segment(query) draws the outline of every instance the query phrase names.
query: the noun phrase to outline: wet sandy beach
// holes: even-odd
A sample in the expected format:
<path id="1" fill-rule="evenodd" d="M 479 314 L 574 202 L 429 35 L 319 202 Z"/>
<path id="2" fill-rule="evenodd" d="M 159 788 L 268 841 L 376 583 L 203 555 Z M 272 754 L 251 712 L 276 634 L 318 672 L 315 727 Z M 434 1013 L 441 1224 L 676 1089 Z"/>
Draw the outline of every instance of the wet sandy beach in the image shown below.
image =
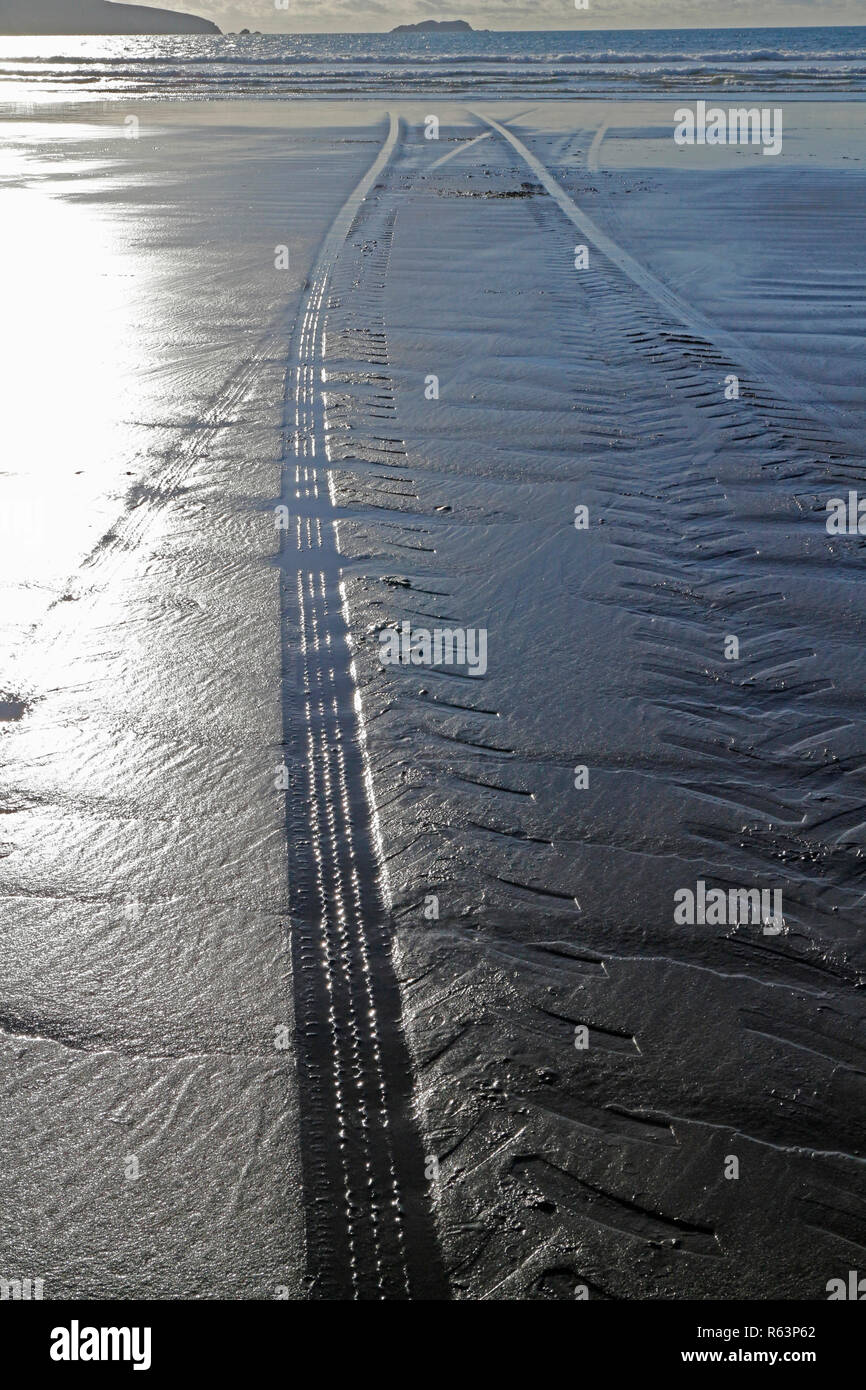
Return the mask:
<path id="1" fill-rule="evenodd" d="M 828 534 L 825 505 L 862 482 L 865 142 L 854 102 L 786 101 L 784 153 L 675 147 L 671 101 L 436 102 L 162 105 L 131 139 L 118 108 L 44 112 L 7 124 L 4 203 L 15 272 L 2 372 L 7 387 L 0 706 L 2 1159 L 0 1249 L 7 1277 L 43 1276 L 46 1297 L 275 1297 L 820 1298 L 866 1246 L 863 973 L 862 536 Z M 382 633 L 411 629 L 485 630 L 486 670 L 382 664 Z M 784 923 L 676 920 L 675 895 L 698 888 L 781 893 Z"/>

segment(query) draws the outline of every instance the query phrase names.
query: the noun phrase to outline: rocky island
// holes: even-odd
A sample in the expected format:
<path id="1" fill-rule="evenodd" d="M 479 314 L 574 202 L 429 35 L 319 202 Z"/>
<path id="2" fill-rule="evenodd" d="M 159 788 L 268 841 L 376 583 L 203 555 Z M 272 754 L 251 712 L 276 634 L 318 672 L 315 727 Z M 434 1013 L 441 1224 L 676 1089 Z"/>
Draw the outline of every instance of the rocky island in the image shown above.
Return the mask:
<path id="1" fill-rule="evenodd" d="M 389 31 L 394 34 L 416 32 L 420 33 L 439 32 L 474 32 L 471 25 L 464 20 L 447 20 L 443 21 L 425 20 L 415 23 L 402 24 Z"/>

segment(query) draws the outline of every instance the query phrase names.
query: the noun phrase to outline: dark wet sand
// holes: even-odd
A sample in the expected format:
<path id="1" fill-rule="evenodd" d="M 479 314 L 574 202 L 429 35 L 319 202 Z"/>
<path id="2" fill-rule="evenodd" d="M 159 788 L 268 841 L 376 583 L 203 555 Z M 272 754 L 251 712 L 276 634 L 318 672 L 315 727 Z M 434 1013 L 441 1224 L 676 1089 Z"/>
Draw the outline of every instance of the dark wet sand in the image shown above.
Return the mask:
<path id="1" fill-rule="evenodd" d="M 823 505 L 862 478 L 855 343 L 866 303 L 856 250 L 863 209 L 862 141 L 839 113 L 804 103 L 789 164 L 674 168 L 650 137 L 667 103 L 605 107 L 613 129 L 594 145 L 602 103 L 554 104 L 513 127 L 560 188 L 719 335 L 697 333 L 591 245 L 589 270 L 574 271 L 575 225 L 499 134 L 431 167 L 484 127 L 462 107 L 444 110 L 440 146 L 423 140 L 423 113 L 407 106 L 395 151 L 334 254 L 310 399 L 327 460 L 363 724 L 335 724 L 373 795 L 349 814 L 378 851 L 377 901 L 390 910 L 416 1114 L 407 1114 L 408 1075 L 376 1118 L 416 1124 L 396 1200 L 433 1221 L 454 1297 L 569 1298 L 825 1298 L 826 1281 L 856 1267 L 865 1239 L 862 975 L 861 538 L 828 538 Z M 91 180 L 59 192 L 77 214 L 127 229 L 107 270 L 142 312 L 125 330 L 138 352 L 124 361 L 87 508 L 68 514 L 63 564 L 19 570 L 6 585 L 8 667 L 0 688 L 18 716 L 2 723 L 4 958 L 0 985 L 5 1149 L 0 1243 L 7 1275 L 46 1277 L 46 1297 L 305 1297 L 321 1268 L 310 1163 L 310 1094 L 295 1081 L 304 1038 L 283 1049 L 304 980 L 290 958 L 287 823 L 297 852 L 309 802 L 274 785 L 284 750 L 287 685 L 273 511 L 291 451 L 282 390 L 326 233 L 388 134 L 383 112 L 363 110 L 341 143 L 332 107 L 306 129 L 276 130 L 274 108 L 169 118 L 172 135 L 120 151 L 87 132 L 74 150 Z M 487 675 L 381 667 L 378 632 L 400 621 L 489 629 Z M 673 894 L 696 883 L 783 891 L 785 931 L 675 924 Z M 33 451 L 33 478 L 79 469 L 74 433 L 64 452 Z M 724 400 L 732 342 L 743 346 L 742 398 Z M 349 1144 L 364 1113 L 350 1046 L 341 1065 L 356 1091 Z M 293 246 L 285 280 L 272 270 L 276 243 Z M 574 530 L 575 506 L 589 507 L 589 529 Z M 739 661 L 723 659 L 728 635 L 740 639 Z M 393 1006 L 381 1015 L 401 1047 Z M 386 1090 L 406 1063 L 387 1062 Z"/>

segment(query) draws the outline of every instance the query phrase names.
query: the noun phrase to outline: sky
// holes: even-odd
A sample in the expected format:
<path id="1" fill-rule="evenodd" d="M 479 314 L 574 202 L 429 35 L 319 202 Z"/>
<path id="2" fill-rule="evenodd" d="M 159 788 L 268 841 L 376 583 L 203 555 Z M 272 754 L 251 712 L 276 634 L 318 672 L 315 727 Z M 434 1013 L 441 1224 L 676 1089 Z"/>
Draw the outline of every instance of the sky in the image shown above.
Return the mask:
<path id="1" fill-rule="evenodd" d="M 213 20 L 226 32 L 247 28 L 269 32 L 382 31 L 406 20 L 464 18 L 475 28 L 506 29 L 533 29 L 743 27 L 783 25 L 866 24 L 866 0 L 589 0 L 589 9 L 577 11 L 573 0 L 161 0 L 162 7 L 186 10 Z"/>

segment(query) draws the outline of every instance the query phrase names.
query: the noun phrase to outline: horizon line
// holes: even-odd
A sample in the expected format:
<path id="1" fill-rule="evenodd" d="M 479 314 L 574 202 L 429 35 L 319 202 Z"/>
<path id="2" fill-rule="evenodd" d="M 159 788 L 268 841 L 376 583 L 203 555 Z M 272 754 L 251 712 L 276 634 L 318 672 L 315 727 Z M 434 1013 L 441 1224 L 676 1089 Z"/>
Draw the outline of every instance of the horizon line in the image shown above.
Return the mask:
<path id="1" fill-rule="evenodd" d="M 838 23 L 822 24 L 757 24 L 673 25 L 626 25 L 582 26 L 578 28 L 564 29 L 547 27 L 533 28 L 526 26 L 517 26 L 507 29 L 471 28 L 471 33 L 512 33 L 516 32 L 539 33 L 549 32 L 554 33 L 655 32 L 707 32 L 731 29 L 743 32 L 771 29 L 812 29 L 859 28 L 866 29 L 865 22 L 853 24 Z M 288 30 L 246 30 L 250 35 L 275 36 L 306 33 L 319 35 L 334 34 L 391 34 L 398 25 L 391 29 L 368 30 L 364 29 L 341 29 L 319 30 L 306 29 Z M 222 30 L 223 35 L 239 35 L 242 30 Z M 85 37 L 93 35 L 79 35 Z"/>

